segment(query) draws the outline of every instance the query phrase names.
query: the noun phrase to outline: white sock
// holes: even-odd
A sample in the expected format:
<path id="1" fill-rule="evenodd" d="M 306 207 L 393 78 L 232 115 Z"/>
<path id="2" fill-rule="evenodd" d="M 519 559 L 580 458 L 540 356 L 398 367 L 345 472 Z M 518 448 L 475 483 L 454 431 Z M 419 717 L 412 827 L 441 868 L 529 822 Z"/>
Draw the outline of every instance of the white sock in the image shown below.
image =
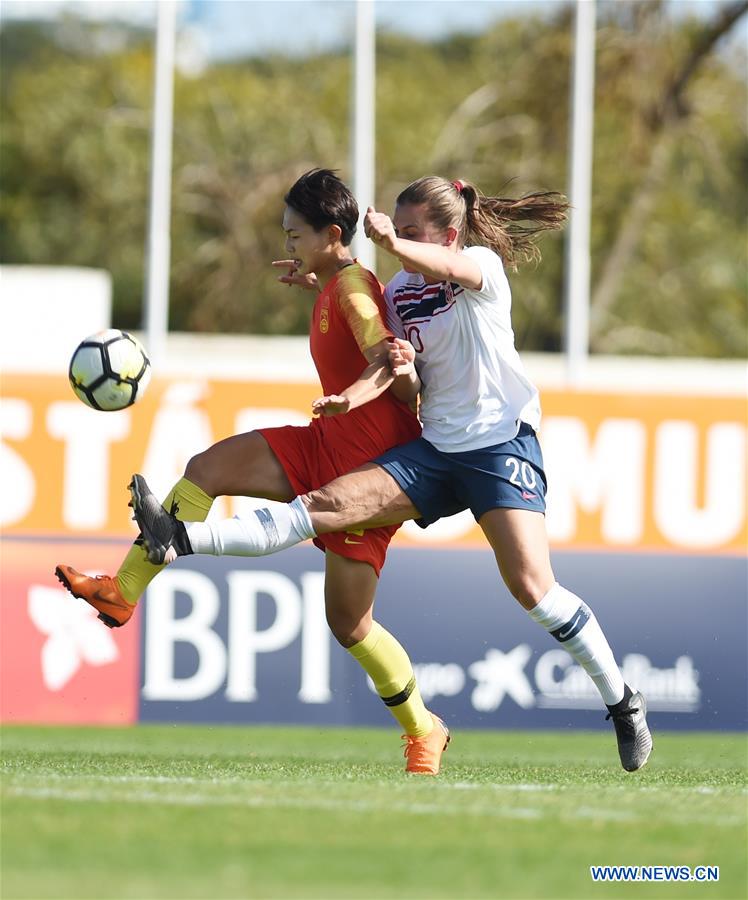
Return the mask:
<path id="1" fill-rule="evenodd" d="M 308 513 L 301 499 L 297 497 L 290 504 L 273 501 L 265 501 L 263 506 L 247 514 L 215 522 L 184 523 L 193 552 L 214 555 L 261 556 L 276 552 L 311 538 L 316 534 Z"/>
<path id="2" fill-rule="evenodd" d="M 593 681 L 606 705 L 612 705 L 622 700 L 624 695 L 624 681 L 609 645 L 593 612 L 580 598 L 556 582 L 534 609 L 528 611 L 530 616 L 552 634 L 584 669 Z"/>

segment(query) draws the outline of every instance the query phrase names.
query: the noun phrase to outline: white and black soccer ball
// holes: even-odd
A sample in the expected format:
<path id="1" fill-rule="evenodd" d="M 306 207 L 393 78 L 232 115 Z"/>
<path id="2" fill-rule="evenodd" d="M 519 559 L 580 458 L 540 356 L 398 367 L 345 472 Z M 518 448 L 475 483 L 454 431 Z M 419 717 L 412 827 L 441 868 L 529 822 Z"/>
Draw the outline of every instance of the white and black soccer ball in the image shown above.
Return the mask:
<path id="1" fill-rule="evenodd" d="M 122 410 L 130 406 L 143 395 L 151 376 L 150 362 L 141 344 L 129 333 L 116 329 L 108 329 L 89 336 L 80 343 L 72 356 L 69 368 L 69 379 L 74 392 L 87 405 L 97 410 L 108 411 Z"/>

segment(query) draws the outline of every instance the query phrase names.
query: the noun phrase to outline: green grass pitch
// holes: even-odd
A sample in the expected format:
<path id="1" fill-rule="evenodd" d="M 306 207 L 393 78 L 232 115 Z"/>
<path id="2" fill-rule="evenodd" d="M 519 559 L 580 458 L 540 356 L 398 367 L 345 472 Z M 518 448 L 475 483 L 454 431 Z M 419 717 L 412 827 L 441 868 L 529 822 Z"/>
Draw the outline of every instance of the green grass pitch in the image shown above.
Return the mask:
<path id="1" fill-rule="evenodd" d="M 620 770 L 611 733 L 456 732 L 439 779 L 404 776 L 396 730 L 241 727 L 139 726 L 122 730 L 7 726 L 3 729 L 2 898 L 489 898 L 746 898 L 746 745 L 744 735 L 658 734 L 649 766 L 633 776 Z M 589 866 L 596 865 L 719 865 L 719 883 L 592 883 Z"/>

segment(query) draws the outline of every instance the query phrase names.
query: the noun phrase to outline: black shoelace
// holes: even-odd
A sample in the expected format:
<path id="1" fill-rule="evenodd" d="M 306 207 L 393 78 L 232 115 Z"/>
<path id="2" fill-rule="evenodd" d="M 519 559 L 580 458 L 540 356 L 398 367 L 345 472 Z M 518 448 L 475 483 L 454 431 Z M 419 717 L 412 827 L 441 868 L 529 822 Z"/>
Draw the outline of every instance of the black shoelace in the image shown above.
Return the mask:
<path id="1" fill-rule="evenodd" d="M 629 708 L 615 712 L 610 712 L 606 715 L 605 719 L 606 721 L 612 718 L 614 719 L 614 722 L 617 718 L 621 718 L 639 712 L 639 707 L 630 707 Z"/>

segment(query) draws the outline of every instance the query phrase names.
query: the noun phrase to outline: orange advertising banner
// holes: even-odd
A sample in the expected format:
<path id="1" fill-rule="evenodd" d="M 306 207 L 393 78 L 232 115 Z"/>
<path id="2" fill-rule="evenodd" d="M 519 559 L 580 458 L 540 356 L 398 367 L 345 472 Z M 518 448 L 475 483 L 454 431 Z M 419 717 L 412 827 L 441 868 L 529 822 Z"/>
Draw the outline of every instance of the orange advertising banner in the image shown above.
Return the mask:
<path id="1" fill-rule="evenodd" d="M 541 395 L 544 413 L 541 438 L 549 484 L 547 524 L 552 543 L 555 547 L 695 552 L 744 553 L 746 548 L 746 410 L 744 398 L 730 397 L 578 392 L 546 390 Z M 305 424 L 318 389 L 316 385 L 173 378 L 153 381 L 143 399 L 131 409 L 115 413 L 94 412 L 74 397 L 63 375 L 4 375 L 2 386 L 0 465 L 0 523 L 6 535 L 127 536 L 135 532 L 129 518 L 127 484 L 132 472 L 142 471 L 157 492 L 166 493 L 194 454 L 225 436 L 269 425 Z M 425 531 L 408 522 L 395 540 L 409 546 L 462 546 L 484 543 L 480 530 L 468 512 L 443 520 Z M 254 504 L 245 498 L 225 498 L 216 503 L 215 515 L 232 515 Z"/>

